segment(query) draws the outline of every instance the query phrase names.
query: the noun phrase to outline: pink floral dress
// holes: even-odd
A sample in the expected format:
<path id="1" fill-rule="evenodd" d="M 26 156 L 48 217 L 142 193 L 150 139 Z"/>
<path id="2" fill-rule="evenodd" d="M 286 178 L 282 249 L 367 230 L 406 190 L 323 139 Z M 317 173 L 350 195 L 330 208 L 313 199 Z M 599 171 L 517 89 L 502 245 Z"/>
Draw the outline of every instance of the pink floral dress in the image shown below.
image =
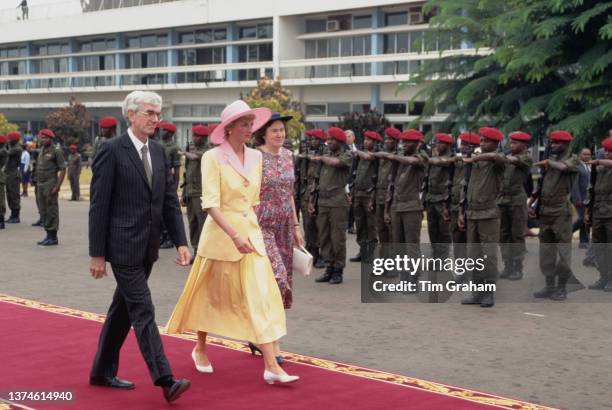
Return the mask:
<path id="1" fill-rule="evenodd" d="M 284 306 L 287 310 L 292 304 L 292 286 L 293 282 L 292 275 L 293 235 L 294 231 L 292 202 L 293 198 L 293 189 L 295 178 L 294 174 L 293 153 L 282 147 L 278 156 L 262 151 L 263 161 L 262 183 L 260 193 L 260 203 L 256 208 L 256 212 L 263 235 L 266 249 L 269 258 L 282 296 Z"/>

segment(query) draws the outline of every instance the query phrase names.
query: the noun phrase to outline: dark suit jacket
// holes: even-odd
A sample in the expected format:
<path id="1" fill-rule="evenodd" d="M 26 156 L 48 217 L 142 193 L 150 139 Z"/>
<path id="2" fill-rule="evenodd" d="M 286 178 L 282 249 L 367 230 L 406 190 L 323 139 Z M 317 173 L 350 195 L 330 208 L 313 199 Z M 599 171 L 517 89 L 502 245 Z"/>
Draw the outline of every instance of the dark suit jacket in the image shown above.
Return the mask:
<path id="1" fill-rule="evenodd" d="M 93 174 L 90 193 L 89 230 L 89 256 L 103 256 L 111 263 L 122 265 L 139 265 L 157 260 L 158 255 L 159 241 L 163 221 L 173 242 L 178 246 L 187 245 L 181 211 L 169 165 L 165 157 L 164 150 L 160 144 L 150 139 L 148 143 L 152 169 L 152 188 L 148 184 L 141 156 L 127 134 L 111 139 L 102 144 L 92 164 Z"/>
<path id="2" fill-rule="evenodd" d="M 579 201 L 583 204 L 587 198 L 587 193 L 590 182 L 590 165 L 587 164 L 586 168 L 581 161 L 578 168 L 579 172 L 579 175 L 574 184 L 572 188 L 571 197 L 572 202 L 575 203 Z"/>

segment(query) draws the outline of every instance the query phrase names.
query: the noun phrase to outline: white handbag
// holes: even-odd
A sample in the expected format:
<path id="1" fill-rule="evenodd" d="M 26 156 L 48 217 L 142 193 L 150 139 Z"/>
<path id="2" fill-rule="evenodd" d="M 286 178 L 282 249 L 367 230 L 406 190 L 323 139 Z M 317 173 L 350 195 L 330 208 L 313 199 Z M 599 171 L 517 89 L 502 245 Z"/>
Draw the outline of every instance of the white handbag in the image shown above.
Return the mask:
<path id="1" fill-rule="evenodd" d="M 310 275 L 313 264 L 313 257 L 305 248 L 301 247 L 294 246 L 293 251 L 293 272 L 306 276 Z"/>

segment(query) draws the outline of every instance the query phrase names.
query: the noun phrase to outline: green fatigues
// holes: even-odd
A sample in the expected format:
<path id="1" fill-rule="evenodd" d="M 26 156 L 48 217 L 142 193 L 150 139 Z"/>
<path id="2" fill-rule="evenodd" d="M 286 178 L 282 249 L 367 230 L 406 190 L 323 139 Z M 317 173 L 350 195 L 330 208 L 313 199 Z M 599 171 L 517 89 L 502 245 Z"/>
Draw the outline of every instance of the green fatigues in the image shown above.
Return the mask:
<path id="1" fill-rule="evenodd" d="M 184 196 L 186 205 L 189 228 L 190 236 L 190 242 L 192 247 L 197 250 L 198 245 L 203 225 L 208 214 L 202 208 L 202 203 L 201 199 L 202 193 L 202 184 L 201 157 L 207 150 L 206 146 L 198 147 L 194 146 L 191 152 L 201 156 L 199 160 L 185 159 L 185 177 Z"/>
<path id="2" fill-rule="evenodd" d="M 166 158 L 168 161 L 169 165 L 174 171 L 174 179 L 175 191 L 177 187 L 179 180 L 179 176 L 181 161 L 181 157 L 179 153 L 180 149 L 176 143 L 172 141 L 167 141 L 169 142 L 164 142 L 164 146 Z"/>
<path id="3" fill-rule="evenodd" d="M 458 161 L 454 163 L 455 167 L 452 184 L 451 195 L 451 204 L 450 208 L 451 224 L 450 228 L 453 242 L 453 254 L 454 258 L 465 258 L 467 255 L 467 231 L 459 229 L 459 223 L 458 225 L 461 195 L 464 187 L 465 171 L 465 163 L 462 161 Z"/>
<path id="4" fill-rule="evenodd" d="M 333 166 L 322 164 L 319 180 L 318 212 L 316 220 L 322 255 L 328 266 L 341 269 L 346 265 L 346 232 L 348 201 L 347 195 L 345 190 L 353 158 L 351 152 L 339 152 L 335 154 L 329 152 L 327 156 L 337 158 L 342 162 L 342 166 Z"/>
<path id="5" fill-rule="evenodd" d="M 384 211 L 388 188 L 392 161 L 384 159 L 379 159 L 378 164 L 378 176 L 376 184 L 374 201 L 375 209 L 376 233 L 381 247 L 379 256 L 383 258 L 387 257 L 388 249 L 388 245 L 391 241 L 390 227 L 384 222 Z"/>
<path id="6" fill-rule="evenodd" d="M 571 191 L 578 174 L 578 158 L 574 155 L 567 155 L 557 160 L 564 163 L 568 166 L 563 172 L 552 168 L 548 169 L 542 183 L 540 198 L 540 210 L 539 215 L 540 229 L 539 233 L 540 247 L 539 261 L 541 270 L 544 276 L 553 278 L 558 276 L 559 285 L 564 285 L 572 274 L 571 269 L 572 208 L 570 197 Z"/>
<path id="7" fill-rule="evenodd" d="M 603 275 L 607 275 L 609 279 L 612 274 L 612 168 L 597 166 L 597 178 L 594 189 L 595 197 L 592 219 L 592 238 L 593 248 L 599 272 Z"/>
<path id="8" fill-rule="evenodd" d="M 503 178 L 502 195 L 498 203 L 500 210 L 500 247 L 502 259 L 506 265 L 516 261 L 522 266 L 526 251 L 525 242 L 525 230 L 527 226 L 528 213 L 526 204 L 527 196 L 524 186 L 526 181 L 530 176 L 530 171 L 533 161 L 529 153 L 526 152 L 518 156 L 519 161 L 516 163 L 507 163 Z"/>
<path id="9" fill-rule="evenodd" d="M 300 175 L 302 179 L 300 186 L 301 202 L 301 212 L 304 231 L 304 237 L 306 248 L 311 252 L 317 252 L 320 245 L 317 226 L 317 216 L 311 216 L 308 211 L 309 199 L 312 190 L 315 189 L 315 181 L 318 167 L 318 163 L 303 158 L 300 163 L 301 169 Z M 315 155 L 314 153 L 310 153 L 310 155 Z"/>
<path id="10" fill-rule="evenodd" d="M 490 161 L 473 162 L 467 193 L 467 206 L 466 219 L 469 221 L 467 227 L 468 257 L 474 259 L 486 257 L 484 261 L 484 269 L 480 271 L 476 269 L 473 272 L 474 283 L 494 283 L 498 276 L 496 244 L 499 242 L 500 228 L 499 210 L 497 202 L 502 189 L 503 176 L 505 168 L 505 163 Z M 502 155 L 498 154 L 502 159 Z"/>
<path id="11" fill-rule="evenodd" d="M 367 160 L 359 158 L 355 179 L 353 185 L 352 202 L 353 200 L 353 210 L 356 226 L 357 243 L 360 245 L 362 256 L 374 248 L 376 241 L 376 225 L 375 214 L 370 212 L 368 209 L 371 198 L 371 193 L 374 188 L 373 183 L 373 178 L 375 175 L 378 164 L 375 159 Z"/>
<path id="12" fill-rule="evenodd" d="M 443 212 L 447 205 L 449 194 L 450 166 L 438 166 L 430 164 L 428 174 L 428 186 L 426 198 L 427 206 L 427 210 L 428 232 L 433 251 L 433 258 L 447 258 L 450 250 L 451 236 L 449 223 L 444 221 Z M 450 158 L 450 154 L 446 154 L 442 158 Z"/>
<path id="13" fill-rule="evenodd" d="M 92 162 L 95 157 L 96 153 L 99 151 L 101 144 L 105 142 L 106 140 L 107 139 L 101 136 L 98 136 L 95 140 L 92 150 L 91 156 Z"/>
<path id="14" fill-rule="evenodd" d="M 81 161 L 81 157 L 78 152 L 69 154 L 68 163 L 68 176 L 72 194 L 72 200 L 78 200 L 80 197 L 80 187 Z"/>
<path id="15" fill-rule="evenodd" d="M 38 202 L 37 171 L 37 165 L 38 157 L 40 153 L 40 149 L 36 149 L 31 152 L 30 162 L 32 171 L 30 177 L 30 182 L 34 189 L 35 198 L 35 202 L 37 207 L 37 209 L 39 216 L 39 220 L 42 220 L 40 216 L 40 211 Z"/>
<path id="16" fill-rule="evenodd" d="M 19 167 L 21 160 L 21 155 L 23 151 L 22 147 L 18 143 L 8 147 L 8 158 L 5 167 L 6 189 L 6 194 L 8 205 L 11 211 L 20 211 L 20 186 L 21 180 L 19 171 Z"/>
<path id="17" fill-rule="evenodd" d="M 59 222 L 58 193 L 51 195 L 51 190 L 58 184 L 58 172 L 67 168 L 62 150 L 51 145 L 51 146 L 42 148 L 37 159 L 37 200 L 43 226 L 47 231 L 58 231 Z"/>
<path id="18" fill-rule="evenodd" d="M 404 250 L 410 258 L 420 258 L 420 239 L 423 207 L 420 195 L 422 186 L 425 176 L 425 171 L 427 163 L 427 156 L 423 153 L 419 153 L 415 155 L 419 157 L 424 161 L 421 165 L 399 164 L 394 182 L 394 190 L 391 205 L 389 210 L 391 219 L 391 238 L 394 244 Z"/>
<path id="19" fill-rule="evenodd" d="M 6 177 L 4 173 L 4 167 L 8 158 L 8 152 L 3 144 L 0 148 L 0 216 L 4 217 L 6 210 Z"/>

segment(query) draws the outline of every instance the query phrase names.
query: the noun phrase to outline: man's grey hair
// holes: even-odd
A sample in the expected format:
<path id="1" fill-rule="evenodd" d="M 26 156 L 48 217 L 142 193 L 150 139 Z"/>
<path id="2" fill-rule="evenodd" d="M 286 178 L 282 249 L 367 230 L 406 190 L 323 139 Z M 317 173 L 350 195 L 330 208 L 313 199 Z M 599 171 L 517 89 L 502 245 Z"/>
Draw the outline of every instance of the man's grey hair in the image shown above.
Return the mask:
<path id="1" fill-rule="evenodd" d="M 138 90 L 134 91 L 127 95 L 123 102 L 122 107 L 122 113 L 125 119 L 129 122 L 128 115 L 128 110 L 137 111 L 142 108 L 145 104 L 150 104 L 162 106 L 162 97 L 158 94 L 154 92 L 148 91 L 142 91 Z"/>

